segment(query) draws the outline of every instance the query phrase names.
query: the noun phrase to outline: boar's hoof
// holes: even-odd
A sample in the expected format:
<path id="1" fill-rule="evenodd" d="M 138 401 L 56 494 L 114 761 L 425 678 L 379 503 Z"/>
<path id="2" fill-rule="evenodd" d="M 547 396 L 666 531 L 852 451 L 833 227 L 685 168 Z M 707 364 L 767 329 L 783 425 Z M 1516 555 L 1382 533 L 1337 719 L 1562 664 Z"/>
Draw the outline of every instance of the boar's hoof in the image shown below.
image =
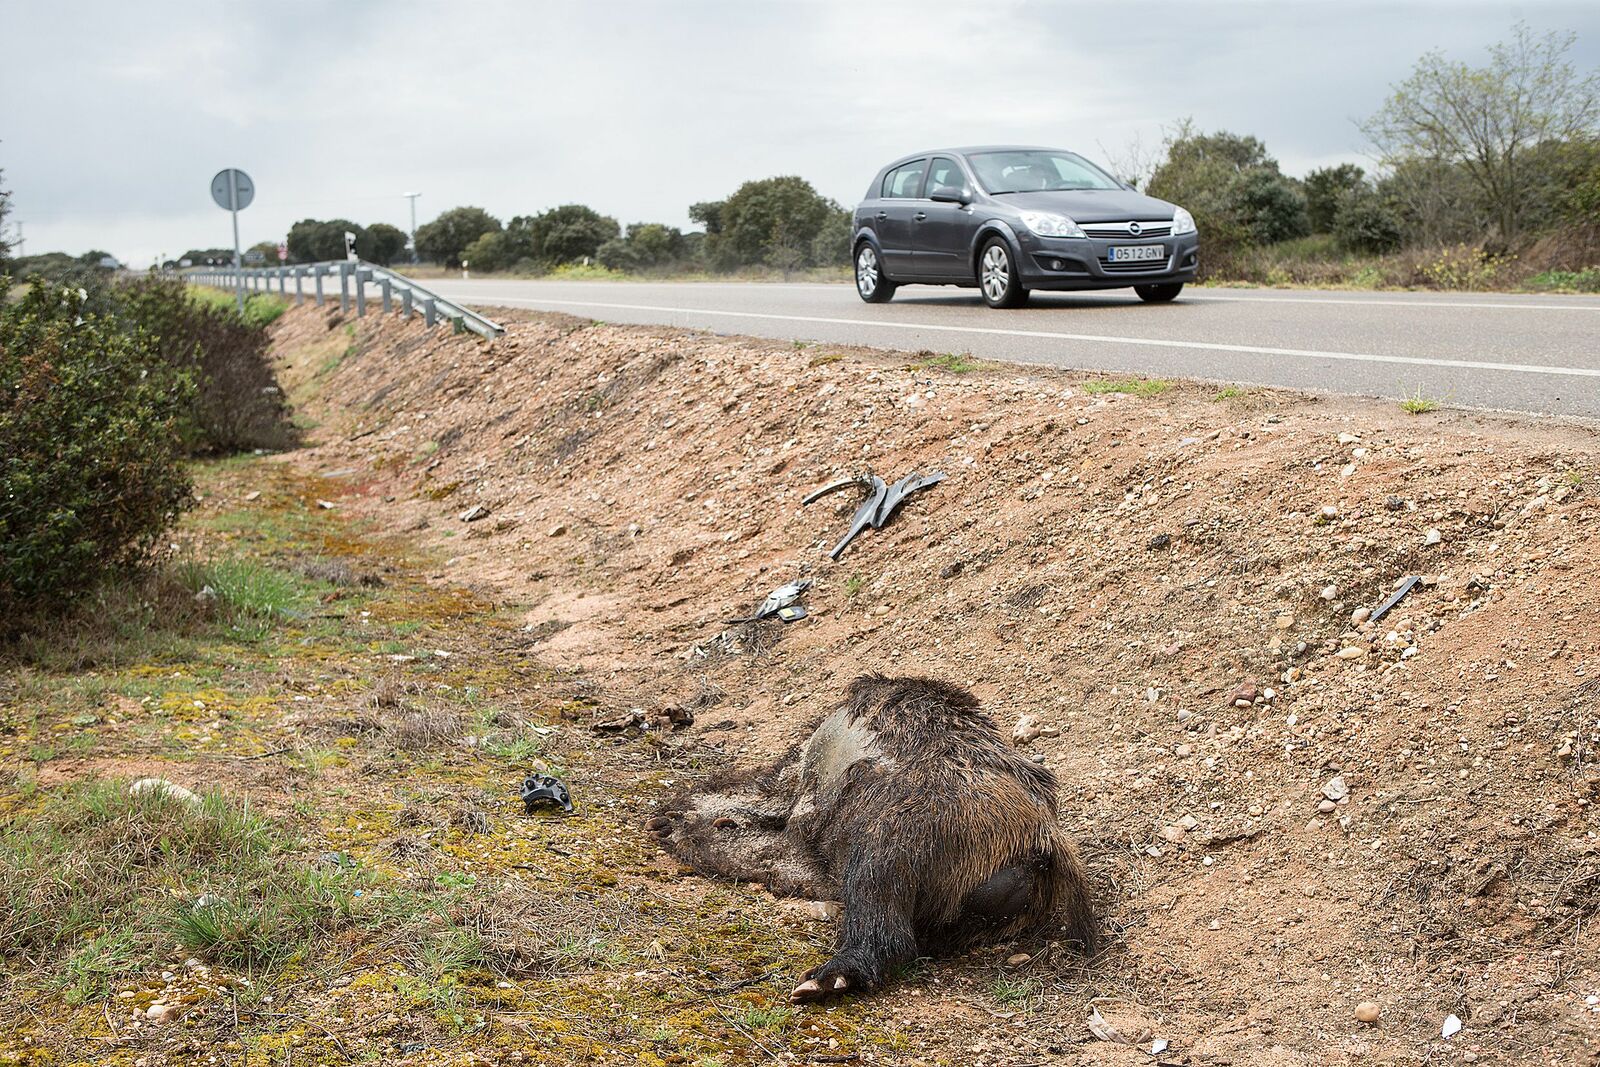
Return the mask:
<path id="1" fill-rule="evenodd" d="M 791 1001 L 797 1003 L 813 1001 L 864 990 L 869 986 L 863 976 L 847 963 L 835 959 L 824 965 L 806 972 L 791 994 Z"/>

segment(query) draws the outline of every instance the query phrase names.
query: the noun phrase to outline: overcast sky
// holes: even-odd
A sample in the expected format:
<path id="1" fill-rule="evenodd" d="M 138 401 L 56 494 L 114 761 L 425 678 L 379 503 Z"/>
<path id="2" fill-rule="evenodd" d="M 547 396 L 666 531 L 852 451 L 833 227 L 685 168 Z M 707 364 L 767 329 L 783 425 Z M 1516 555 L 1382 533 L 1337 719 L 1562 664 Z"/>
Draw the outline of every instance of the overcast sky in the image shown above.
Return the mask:
<path id="1" fill-rule="evenodd" d="M 318 216 L 409 226 L 406 191 L 420 190 L 419 222 L 457 204 L 481 205 L 502 218 L 580 201 L 620 219 L 688 225 L 687 205 L 728 195 L 745 179 L 798 173 L 847 206 L 858 199 L 876 167 L 897 154 L 945 144 L 1024 142 L 1073 147 L 1096 159 L 1122 154 L 1136 136 L 1153 149 L 1170 123 L 1190 115 L 1200 127 L 1258 135 L 1290 174 L 1366 154 L 1355 120 L 1372 112 L 1420 54 L 1434 47 L 1474 62 L 1517 21 L 1580 34 L 1571 58 L 1589 70 L 1600 64 L 1600 3 L 1127 2 L 884 0 L 602 0 L 438 3 L 275 0 L 259 5 L 0 0 L 0 165 L 30 252 L 103 248 L 132 263 L 232 241 L 227 214 L 210 203 L 208 181 L 220 167 L 240 166 L 256 180 L 257 200 L 241 217 L 242 243 L 280 239 L 294 220 Z"/>

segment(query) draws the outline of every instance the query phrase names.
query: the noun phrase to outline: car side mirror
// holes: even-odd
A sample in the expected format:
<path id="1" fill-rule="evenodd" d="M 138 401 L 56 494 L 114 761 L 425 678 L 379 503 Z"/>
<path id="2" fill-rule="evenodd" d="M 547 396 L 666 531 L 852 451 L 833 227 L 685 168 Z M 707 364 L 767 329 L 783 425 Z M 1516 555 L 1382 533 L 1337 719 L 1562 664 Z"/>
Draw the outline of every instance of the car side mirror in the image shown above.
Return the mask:
<path id="1" fill-rule="evenodd" d="M 971 189 L 949 185 L 940 185 L 933 188 L 928 195 L 930 199 L 936 202 L 954 203 L 964 205 L 972 201 Z"/>

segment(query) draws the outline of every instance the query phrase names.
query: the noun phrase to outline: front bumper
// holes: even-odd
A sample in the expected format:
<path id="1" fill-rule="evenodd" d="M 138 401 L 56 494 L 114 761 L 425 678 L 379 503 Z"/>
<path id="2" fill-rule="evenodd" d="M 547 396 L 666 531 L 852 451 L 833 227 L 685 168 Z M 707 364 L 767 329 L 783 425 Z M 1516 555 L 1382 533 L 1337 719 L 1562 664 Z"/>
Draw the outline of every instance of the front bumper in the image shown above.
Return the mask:
<path id="1" fill-rule="evenodd" d="M 1025 232 L 1018 237 L 1021 244 L 1020 271 L 1023 285 L 1030 289 L 1086 289 L 1189 282 L 1195 279 L 1198 266 L 1198 235 L 1194 233 L 1147 240 L 1128 238 L 1045 238 Z M 1166 254 L 1159 260 L 1124 264 L 1110 261 L 1109 250 L 1113 247 L 1160 246 Z"/>

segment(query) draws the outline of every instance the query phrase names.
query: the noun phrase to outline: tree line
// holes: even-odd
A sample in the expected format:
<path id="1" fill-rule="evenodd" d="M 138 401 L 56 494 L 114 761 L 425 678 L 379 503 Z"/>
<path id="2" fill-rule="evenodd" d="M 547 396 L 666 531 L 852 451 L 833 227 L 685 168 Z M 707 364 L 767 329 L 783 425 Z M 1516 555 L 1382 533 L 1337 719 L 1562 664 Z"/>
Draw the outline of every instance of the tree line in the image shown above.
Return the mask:
<path id="1" fill-rule="evenodd" d="M 1509 41 L 1491 47 L 1488 65 L 1477 68 L 1435 52 L 1425 55 L 1377 112 L 1359 125 L 1372 145 L 1378 174 L 1350 162 L 1316 169 L 1300 180 L 1285 176 L 1260 139 L 1224 131 L 1205 133 L 1184 121 L 1168 135 L 1162 158 L 1146 168 L 1145 192 L 1186 206 L 1197 218 L 1209 255 L 1317 234 L 1331 235 L 1344 252 L 1383 253 L 1403 248 L 1475 245 L 1497 255 L 1513 251 L 1557 228 L 1573 235 L 1571 256 L 1580 264 L 1600 256 L 1600 72 L 1581 73 L 1566 59 L 1574 34 L 1536 34 L 1518 24 Z M 1142 169 L 1134 160 L 1124 170 Z"/>

